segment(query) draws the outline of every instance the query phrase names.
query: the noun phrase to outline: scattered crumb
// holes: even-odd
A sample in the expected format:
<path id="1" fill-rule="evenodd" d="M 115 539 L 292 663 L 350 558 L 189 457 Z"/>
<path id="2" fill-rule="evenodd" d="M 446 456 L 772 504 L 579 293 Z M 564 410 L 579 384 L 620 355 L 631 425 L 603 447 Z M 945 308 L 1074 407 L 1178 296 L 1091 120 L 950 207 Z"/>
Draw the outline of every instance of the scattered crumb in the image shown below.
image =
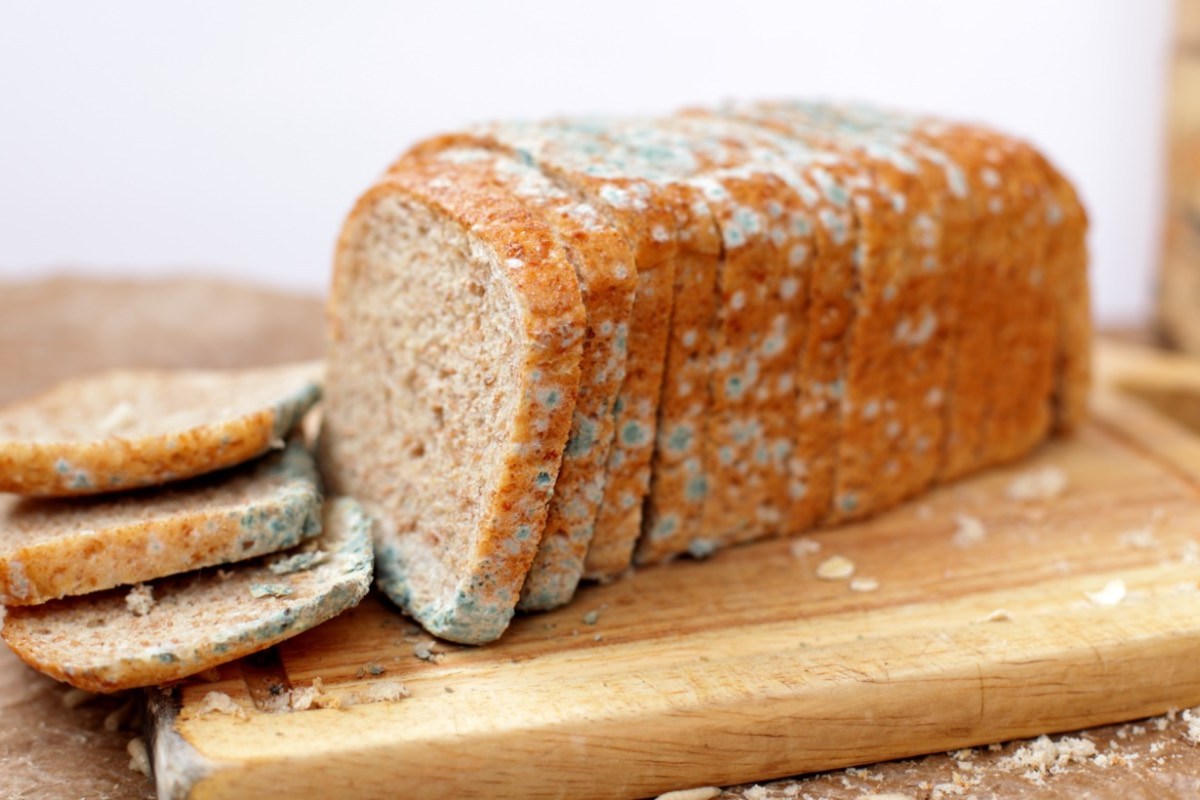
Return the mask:
<path id="1" fill-rule="evenodd" d="M 1158 544 L 1151 529 L 1147 527 L 1143 527 L 1125 532 L 1120 537 L 1120 542 L 1125 546 L 1137 549 L 1151 549 L 1157 546 Z"/>
<path id="2" fill-rule="evenodd" d="M 303 711 L 312 708 L 324 708 L 335 709 L 341 707 L 341 700 L 336 696 L 325 692 L 322 679 L 318 677 L 314 679 L 313 683 L 310 687 L 292 688 L 290 695 L 290 706 L 293 711 Z"/>
<path id="3" fill-rule="evenodd" d="M 372 661 L 359 668 L 356 673 L 356 677 L 361 678 L 367 675 L 377 676 L 383 674 L 386 670 L 383 666 L 376 662 Z"/>
<path id="4" fill-rule="evenodd" d="M 75 687 L 71 687 L 61 696 L 61 702 L 64 708 L 70 709 L 74 709 L 95 699 L 98 695 Z"/>
<path id="5" fill-rule="evenodd" d="M 1003 749 L 1003 745 L 999 743 L 994 743 L 987 746 L 987 750 L 990 752 L 1001 752 Z"/>
<path id="6" fill-rule="evenodd" d="M 125 598 L 125 603 L 128 610 L 137 617 L 145 616 L 150 613 L 155 603 L 152 587 L 146 584 L 139 583 L 131 589 Z"/>
<path id="7" fill-rule="evenodd" d="M 849 584 L 849 590 L 856 592 L 872 592 L 877 590 L 880 585 L 877 579 L 869 577 L 858 577 L 852 579 Z"/>
<path id="8" fill-rule="evenodd" d="M 1046 775 L 1056 773 L 1070 763 L 1081 763 L 1097 755 L 1095 744 L 1089 740 L 1079 737 L 1066 736 L 1055 742 L 1047 736 L 1042 736 L 1032 742 L 1017 749 L 1012 755 L 1001 758 L 996 763 L 999 768 L 1013 772 L 1022 770 L 1022 777 L 1041 786 Z"/>
<path id="9" fill-rule="evenodd" d="M 996 609 L 991 612 L 980 620 L 982 622 L 992 622 L 1011 621 L 1012 618 L 1010 612 L 1005 609 Z"/>
<path id="10" fill-rule="evenodd" d="M 210 713 L 227 714 L 239 719 L 247 719 L 247 715 L 244 709 L 239 705 L 228 695 L 222 692 L 211 691 L 207 693 L 198 707 L 187 716 L 191 718 L 200 717 Z"/>
<path id="11" fill-rule="evenodd" d="M 289 586 L 285 584 L 252 584 L 249 589 L 250 593 L 254 598 L 275 597 L 284 597 L 293 594 L 293 589 Z"/>
<path id="12" fill-rule="evenodd" d="M 843 580 L 851 577 L 855 570 L 855 565 L 851 560 L 839 555 L 835 555 L 822 562 L 816 569 L 816 577 L 823 580 Z"/>
<path id="13" fill-rule="evenodd" d="M 955 546 L 965 549 L 981 543 L 986 538 L 986 530 L 983 524 L 978 518 L 963 514 L 955 515 L 956 527 L 952 540 Z"/>
<path id="14" fill-rule="evenodd" d="M 134 737 L 127 745 L 127 752 L 130 757 L 128 768 L 132 771 L 138 772 L 147 777 L 151 777 L 151 769 L 149 755 L 145 742 L 141 737 Z"/>
<path id="15" fill-rule="evenodd" d="M 593 641 L 598 642 L 604 641 L 603 640 L 603 635 L 599 633 L 598 633 L 593 636 Z"/>
<path id="16" fill-rule="evenodd" d="M 413 648 L 413 653 L 415 657 L 425 661 L 436 663 L 441 660 L 442 654 L 438 653 L 432 649 L 432 643 L 423 641 L 415 644 Z"/>
<path id="17" fill-rule="evenodd" d="M 1182 718 L 1186 725 L 1186 729 L 1184 733 L 1184 738 L 1189 744 L 1196 745 L 1200 745 L 1200 710 L 1195 709 L 1185 710 L 1182 714 Z"/>
<path id="18" fill-rule="evenodd" d="M 327 558 L 327 554 L 319 549 L 309 552 L 302 552 L 289 556 L 281 557 L 271 562 L 268 568 L 273 574 L 284 575 L 307 570 L 323 563 Z"/>
<path id="19" fill-rule="evenodd" d="M 670 791 L 659 795 L 655 800 L 710 800 L 719 796 L 723 792 L 720 788 L 712 786 Z"/>
<path id="20" fill-rule="evenodd" d="M 447 693 L 453 693 L 455 692 L 454 688 L 449 686 L 445 686 L 444 688 L 444 692 Z"/>
<path id="21" fill-rule="evenodd" d="M 411 692 L 400 681 L 377 681 L 364 689 L 350 693 L 343 699 L 341 705 L 345 707 L 383 702 L 393 702 L 410 696 Z"/>
<path id="22" fill-rule="evenodd" d="M 1033 502 L 1051 500 L 1061 495 L 1067 487 L 1067 479 L 1065 473 L 1055 467 L 1047 467 L 1028 471 L 1016 477 L 1009 485 L 1006 490 L 1006 494 L 1010 499 L 1022 502 Z"/>
<path id="23" fill-rule="evenodd" d="M 1123 581 L 1119 579 L 1115 579 L 1109 581 L 1101 590 L 1092 592 L 1085 592 L 1087 599 L 1092 603 L 1099 606 L 1114 606 L 1120 603 L 1126 596 L 1126 587 Z"/>
<path id="24" fill-rule="evenodd" d="M 583 615 L 582 620 L 586 625 L 593 625 L 597 624 L 599 617 L 599 612 L 595 610 L 592 610 Z"/>
<path id="25" fill-rule="evenodd" d="M 790 551 L 793 557 L 798 558 L 805 558 L 810 555 L 818 553 L 821 548 L 820 543 L 808 537 L 802 537 L 792 542 L 790 546 Z"/>

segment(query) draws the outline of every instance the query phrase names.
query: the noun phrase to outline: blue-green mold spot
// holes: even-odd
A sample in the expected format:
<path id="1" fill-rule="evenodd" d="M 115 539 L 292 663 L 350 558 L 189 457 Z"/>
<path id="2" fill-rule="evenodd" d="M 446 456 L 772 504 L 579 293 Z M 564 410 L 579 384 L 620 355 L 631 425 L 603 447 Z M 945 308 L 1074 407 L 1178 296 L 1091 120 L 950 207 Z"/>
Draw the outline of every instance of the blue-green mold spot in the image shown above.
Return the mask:
<path id="1" fill-rule="evenodd" d="M 668 438 L 668 445 L 669 449 L 679 452 L 687 450 L 692 442 L 693 434 L 690 426 L 680 425 L 674 428 Z"/>
<path id="2" fill-rule="evenodd" d="M 646 441 L 646 433 L 644 427 L 639 423 L 635 421 L 629 421 L 622 429 L 621 433 L 622 443 L 628 446 L 640 445 Z"/>
<path id="3" fill-rule="evenodd" d="M 552 481 L 552 477 L 548 472 L 542 471 L 537 474 L 535 481 L 538 486 L 548 486 Z"/>
<path id="4" fill-rule="evenodd" d="M 849 492 L 839 497 L 838 504 L 840 509 L 844 512 L 849 513 L 854 511 L 858 506 L 858 499 L 856 494 Z"/>
<path id="5" fill-rule="evenodd" d="M 702 500 L 707 494 L 707 482 L 705 476 L 701 476 L 689 480 L 686 487 L 686 494 L 688 499 L 695 501 Z"/>

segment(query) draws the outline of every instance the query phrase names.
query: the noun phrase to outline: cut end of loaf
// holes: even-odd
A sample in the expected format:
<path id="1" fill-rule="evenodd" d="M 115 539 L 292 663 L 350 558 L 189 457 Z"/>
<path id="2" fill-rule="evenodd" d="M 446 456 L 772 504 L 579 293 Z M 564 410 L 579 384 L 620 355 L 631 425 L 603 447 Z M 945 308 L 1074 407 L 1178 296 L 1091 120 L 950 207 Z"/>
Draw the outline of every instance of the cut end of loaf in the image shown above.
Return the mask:
<path id="1" fill-rule="evenodd" d="M 384 568 L 382 579 L 389 596 L 435 633 L 460 640 L 493 639 L 508 623 L 516 598 L 506 595 L 500 580 L 489 594 L 487 567 L 477 577 L 482 584 L 459 591 L 460 577 L 473 571 L 475 533 L 489 522 L 486 498 L 494 495 L 520 396 L 520 310 L 517 299 L 496 272 L 508 268 L 461 226 L 397 188 L 369 195 L 348 224 L 337 264 L 343 301 L 337 309 L 336 336 L 329 350 L 330 383 L 321 441 L 322 466 L 333 489 L 363 498 L 379 519 L 376 545 Z M 541 531 L 525 530 L 531 551 Z"/>

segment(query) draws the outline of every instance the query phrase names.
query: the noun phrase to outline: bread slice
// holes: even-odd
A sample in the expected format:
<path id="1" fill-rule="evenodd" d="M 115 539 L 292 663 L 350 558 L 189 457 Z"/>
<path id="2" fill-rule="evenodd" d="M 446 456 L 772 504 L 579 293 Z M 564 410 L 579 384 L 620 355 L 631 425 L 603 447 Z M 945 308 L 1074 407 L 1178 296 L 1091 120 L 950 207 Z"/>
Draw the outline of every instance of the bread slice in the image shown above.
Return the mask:
<path id="1" fill-rule="evenodd" d="M 284 450 L 239 467 L 164 487 L 93 498 L 32 499 L 11 495 L 0 496 L 0 605 L 31 605 L 70 595 L 78 595 L 154 579 L 209 566 L 238 561 L 289 548 L 320 533 L 321 493 L 314 461 L 302 444 L 294 440 Z"/>
<path id="2" fill-rule="evenodd" d="M 315 362 L 274 367 L 221 371 L 115 371 L 69 381 L 41 395 L 0 410 L 0 491 L 39 497 L 79 496 L 148 486 L 200 475 L 244 462 L 280 443 L 319 397 L 322 366 Z"/>
<path id="3" fill-rule="evenodd" d="M 118 589 L 31 606 L 9 609 L 2 632 L 6 644 L 27 664 L 57 679 L 91 692 L 110 692 L 173 681 L 266 648 L 313 627 L 356 605 L 369 589 L 372 571 L 370 520 L 355 501 L 341 497 L 326 504 L 322 537 L 284 555 L 270 556 L 225 570 L 212 568 L 159 580 L 131 590 Z"/>
<path id="4" fill-rule="evenodd" d="M 674 280 L 681 236 L 676 223 L 685 216 L 688 199 L 677 187 L 655 179 L 611 149 L 610 123 L 593 120 L 561 120 L 537 123 L 502 123 L 483 126 L 465 135 L 463 140 L 477 146 L 501 150 L 524 160 L 601 211 L 627 239 L 633 251 L 638 280 L 630 319 L 625 377 L 613 407 L 614 437 L 608 456 L 603 498 L 596 516 L 585 564 L 585 577 L 604 579 L 612 577 L 629 566 L 629 552 L 641 529 L 643 502 L 650 484 L 650 466 L 657 429 L 657 418 L 670 326 L 662 323 L 672 317 Z"/>
<path id="5" fill-rule="evenodd" d="M 448 162 L 433 170 L 397 170 L 366 193 L 349 216 L 338 244 L 330 309 L 329 383 L 320 442 L 321 465 L 332 491 L 359 497 L 378 520 L 376 542 L 381 583 L 391 598 L 433 634 L 464 643 L 490 642 L 506 629 L 540 540 L 577 396 L 585 314 L 574 270 L 550 229 L 511 195 Z"/>
<path id="6" fill-rule="evenodd" d="M 572 598 L 583 572 L 584 562 L 604 488 L 607 462 L 614 429 L 612 409 L 625 376 L 631 310 L 637 279 L 634 256 L 626 238 L 599 209 L 527 163 L 505 152 L 460 143 L 451 135 L 440 145 L 427 141 L 392 169 L 406 170 L 421 165 L 436 172 L 438 162 L 454 163 L 457 169 L 477 172 L 480 180 L 494 182 L 497 191 L 510 194 L 549 226 L 576 272 L 587 320 L 580 367 L 580 387 L 566 446 L 536 558 L 524 582 L 518 609 L 541 610 L 561 606 Z"/>

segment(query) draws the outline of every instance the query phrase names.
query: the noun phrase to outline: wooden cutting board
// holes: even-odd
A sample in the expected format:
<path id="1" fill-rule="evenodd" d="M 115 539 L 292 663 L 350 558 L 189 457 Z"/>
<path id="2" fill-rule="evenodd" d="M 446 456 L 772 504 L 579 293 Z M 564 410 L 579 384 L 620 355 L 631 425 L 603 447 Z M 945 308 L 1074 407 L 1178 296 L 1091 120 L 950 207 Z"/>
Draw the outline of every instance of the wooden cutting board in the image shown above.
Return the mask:
<path id="1" fill-rule="evenodd" d="M 432 662 L 413 654 L 430 640 L 380 598 L 256 658 L 224 666 L 216 681 L 193 680 L 153 699 L 155 767 L 162 797 L 511 797 L 637 798 L 687 786 L 728 785 L 1133 719 L 1200 702 L 1200 438 L 1112 386 L 1200 387 L 1194 371 L 1111 351 L 1102 359 L 1093 419 L 1076 437 L 1047 444 L 1030 460 L 942 488 L 876 520 L 810 534 L 801 545 L 781 540 L 736 548 L 702 562 L 687 560 L 638 572 L 609 586 L 585 588 L 568 609 L 518 619 L 501 643 L 476 649 L 437 643 Z M 278 692 L 311 686 L 318 677 L 331 695 L 344 697 L 401 682 L 411 694 L 403 700 L 285 713 L 264 710 Z M 1033 503 L 1012 500 L 1006 491 L 1015 477 L 1051 466 L 1068 479 L 1061 497 Z M 854 562 L 856 577 L 875 579 L 874 591 L 853 591 L 848 580 L 819 580 L 816 566 L 835 554 Z M 246 716 L 195 712 L 213 690 L 230 695 Z M 984 536 L 958 536 L 968 517 L 980 522 Z"/>

